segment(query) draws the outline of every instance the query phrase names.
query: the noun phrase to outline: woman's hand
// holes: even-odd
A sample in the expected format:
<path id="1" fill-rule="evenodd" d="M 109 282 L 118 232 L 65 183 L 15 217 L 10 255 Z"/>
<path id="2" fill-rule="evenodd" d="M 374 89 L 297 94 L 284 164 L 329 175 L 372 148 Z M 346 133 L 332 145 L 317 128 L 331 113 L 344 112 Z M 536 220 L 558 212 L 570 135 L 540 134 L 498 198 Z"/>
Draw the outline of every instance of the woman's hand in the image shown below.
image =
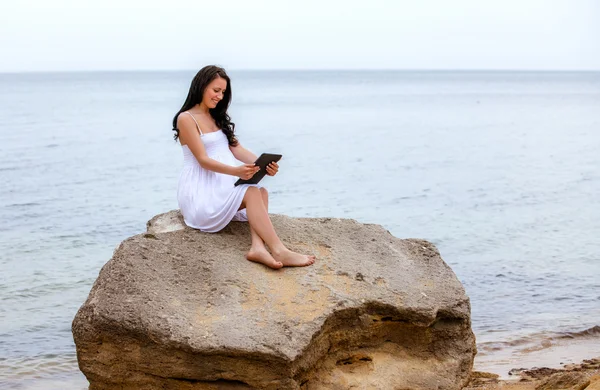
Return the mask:
<path id="1" fill-rule="evenodd" d="M 277 163 L 278 162 L 272 162 L 266 167 L 266 171 L 269 176 L 274 176 L 278 171 L 279 167 Z"/>
<path id="2" fill-rule="evenodd" d="M 238 166 L 236 169 L 236 176 L 244 180 L 249 180 L 253 175 L 261 169 L 257 166 L 253 164 L 243 164 L 245 165 Z"/>

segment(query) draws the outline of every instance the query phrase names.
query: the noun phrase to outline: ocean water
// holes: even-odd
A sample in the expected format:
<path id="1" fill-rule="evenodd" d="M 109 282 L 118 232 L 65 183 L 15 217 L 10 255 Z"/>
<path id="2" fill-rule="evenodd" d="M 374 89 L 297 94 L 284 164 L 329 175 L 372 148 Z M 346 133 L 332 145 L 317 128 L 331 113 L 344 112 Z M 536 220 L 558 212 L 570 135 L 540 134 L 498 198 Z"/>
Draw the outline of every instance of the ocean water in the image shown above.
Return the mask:
<path id="1" fill-rule="evenodd" d="M 506 368 L 521 357 L 539 353 L 561 360 L 574 357 L 546 353 L 556 346 L 573 347 L 584 357 L 600 356 L 600 73 L 504 72 L 385 72 L 231 71 L 233 102 L 230 110 L 241 142 L 256 153 L 271 151 L 284 154 L 279 175 L 264 180 L 271 193 L 270 211 L 300 217 L 342 217 L 382 225 L 399 238 L 418 237 L 434 242 L 464 285 L 471 300 L 473 325 L 479 348 L 476 365 Z M 100 269 L 123 239 L 144 231 L 146 221 L 157 214 L 176 208 L 176 185 L 182 162 L 181 148 L 172 140 L 171 119 L 183 102 L 195 72 L 0 74 L 0 387 L 11 389 L 84 389 L 87 382 L 78 369 L 70 327 L 74 315 L 86 297 Z"/>

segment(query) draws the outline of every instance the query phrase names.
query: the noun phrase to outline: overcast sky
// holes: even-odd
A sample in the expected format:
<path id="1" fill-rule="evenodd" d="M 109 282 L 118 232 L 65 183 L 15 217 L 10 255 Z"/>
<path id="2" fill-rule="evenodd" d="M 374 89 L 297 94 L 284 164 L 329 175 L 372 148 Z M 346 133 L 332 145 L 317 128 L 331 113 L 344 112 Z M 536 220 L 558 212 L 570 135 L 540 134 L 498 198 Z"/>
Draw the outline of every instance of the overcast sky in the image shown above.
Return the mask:
<path id="1" fill-rule="evenodd" d="M 92 70 L 121 70 L 196 69 L 208 63 L 217 63 L 229 69 L 480 69 L 600 70 L 600 0 L 361 0 L 296 0 L 164 0 L 3 0 L 0 6 L 0 72 Z"/>

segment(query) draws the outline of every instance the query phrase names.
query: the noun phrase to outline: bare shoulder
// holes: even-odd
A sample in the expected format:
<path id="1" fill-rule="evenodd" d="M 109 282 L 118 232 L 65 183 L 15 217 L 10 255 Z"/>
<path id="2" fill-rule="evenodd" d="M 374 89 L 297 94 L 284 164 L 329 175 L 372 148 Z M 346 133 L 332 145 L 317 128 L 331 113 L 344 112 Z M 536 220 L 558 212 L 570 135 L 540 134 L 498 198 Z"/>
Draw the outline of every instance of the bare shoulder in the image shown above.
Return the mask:
<path id="1" fill-rule="evenodd" d="M 185 112 L 183 112 L 178 115 L 177 122 L 178 127 L 180 127 L 182 125 L 187 126 L 185 127 L 192 125 L 193 123 L 193 119 L 190 115 Z"/>
<path id="2" fill-rule="evenodd" d="M 193 118 L 188 114 L 180 113 L 177 119 L 177 127 L 179 131 L 179 136 L 181 144 L 187 144 L 193 141 L 198 135 L 198 131 L 195 123 Z"/>

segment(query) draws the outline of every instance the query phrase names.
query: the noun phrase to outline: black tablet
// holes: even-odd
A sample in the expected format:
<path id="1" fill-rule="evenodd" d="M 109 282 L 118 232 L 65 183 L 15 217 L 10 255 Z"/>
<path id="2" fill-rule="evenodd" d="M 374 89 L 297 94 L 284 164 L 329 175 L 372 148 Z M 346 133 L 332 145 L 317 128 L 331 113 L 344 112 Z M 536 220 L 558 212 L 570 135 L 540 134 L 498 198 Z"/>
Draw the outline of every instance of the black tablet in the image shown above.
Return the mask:
<path id="1" fill-rule="evenodd" d="M 266 168 L 270 163 L 279 161 L 282 157 L 282 155 L 278 154 L 263 153 L 254 163 L 255 165 L 260 167 L 260 170 L 255 173 L 250 179 L 246 180 L 239 179 L 235 184 L 235 186 L 242 184 L 257 184 L 267 173 Z"/>

